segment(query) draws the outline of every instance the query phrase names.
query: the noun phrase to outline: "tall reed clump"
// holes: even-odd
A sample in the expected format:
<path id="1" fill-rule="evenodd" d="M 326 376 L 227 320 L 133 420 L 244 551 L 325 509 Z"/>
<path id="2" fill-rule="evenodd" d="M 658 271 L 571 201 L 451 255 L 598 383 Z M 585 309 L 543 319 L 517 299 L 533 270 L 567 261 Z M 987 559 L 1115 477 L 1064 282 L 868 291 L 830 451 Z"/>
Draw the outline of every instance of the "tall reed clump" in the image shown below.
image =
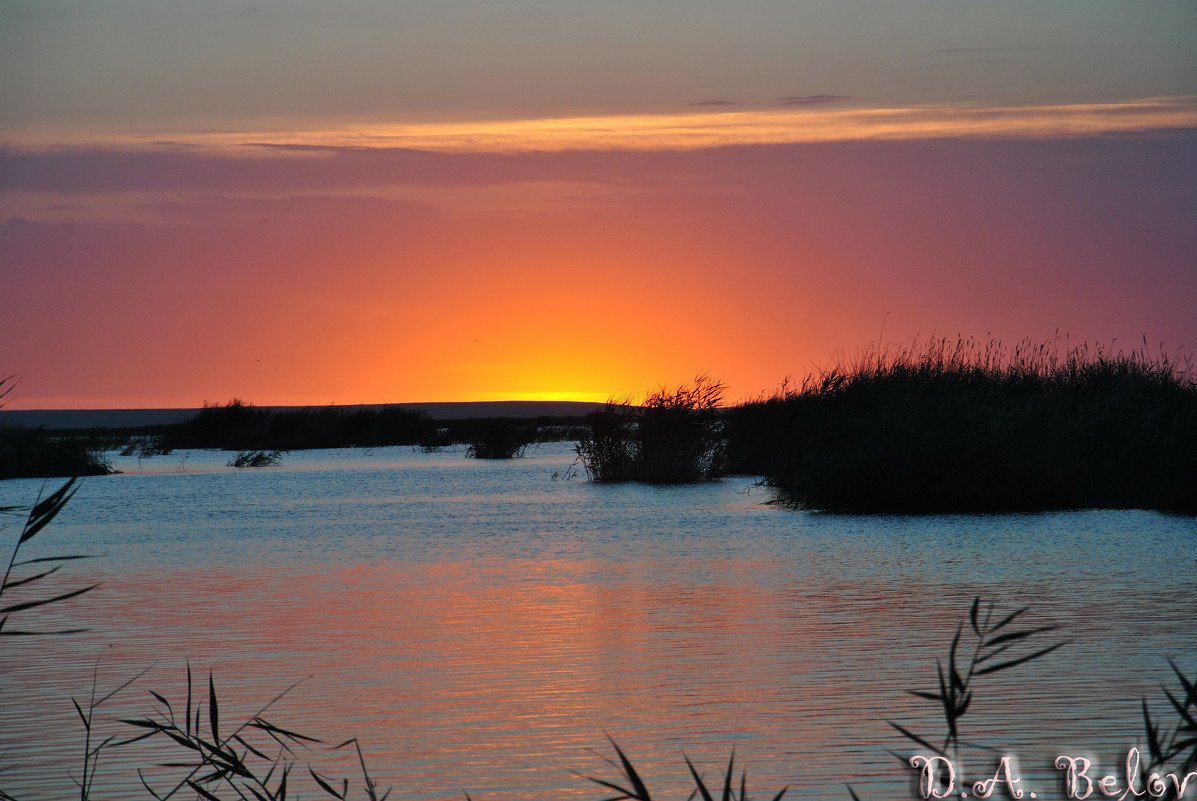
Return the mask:
<path id="1" fill-rule="evenodd" d="M 591 479 L 602 482 L 635 481 L 660 484 L 695 482 L 721 476 L 724 465 L 724 441 L 722 412 L 720 406 L 724 385 L 705 376 L 698 376 L 692 385 L 682 385 L 672 391 L 663 389 L 648 395 L 642 406 L 634 406 L 628 401 L 610 400 L 604 408 L 588 416 L 576 449 L 579 458 Z"/>
<path id="2" fill-rule="evenodd" d="M 999 341 L 943 340 L 867 353 L 852 366 L 838 366 L 806 379 L 801 388 L 737 407 L 729 417 L 730 462 L 735 471 L 762 474 L 790 502 L 807 508 L 847 512 L 913 513 L 1026 511 L 1062 508 L 1148 508 L 1197 512 L 1197 384 L 1190 361 L 1178 363 L 1167 356 L 1080 346 L 1062 351 L 1050 343 L 1003 348 Z"/>

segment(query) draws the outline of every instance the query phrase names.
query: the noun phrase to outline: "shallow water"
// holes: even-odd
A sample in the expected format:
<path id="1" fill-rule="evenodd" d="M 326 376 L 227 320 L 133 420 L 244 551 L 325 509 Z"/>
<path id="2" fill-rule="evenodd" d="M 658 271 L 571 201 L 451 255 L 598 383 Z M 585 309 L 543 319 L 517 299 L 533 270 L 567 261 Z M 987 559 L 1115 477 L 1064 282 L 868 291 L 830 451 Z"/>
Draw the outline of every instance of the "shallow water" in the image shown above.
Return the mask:
<path id="1" fill-rule="evenodd" d="M 975 700 L 962 725 L 965 737 L 1018 757 L 1025 787 L 1044 799 L 1064 797 L 1051 762 L 1058 753 L 1086 754 L 1114 773 L 1141 732 L 1140 696 L 1163 712 L 1160 682 L 1173 683 L 1167 659 L 1197 674 L 1197 520 L 1138 511 L 942 517 L 858 517 L 797 512 L 768 505 L 769 494 L 746 477 L 684 488 L 595 485 L 570 475 L 573 456 L 568 445 L 548 445 L 517 461 L 473 461 L 458 452 L 423 454 L 402 448 L 291 453 L 278 468 L 235 470 L 224 466 L 229 454 L 197 451 L 144 460 L 118 459 L 125 474 L 87 480 L 59 519 L 25 547 L 24 557 L 86 552 L 96 558 L 70 564 L 52 579 L 60 592 L 100 580 L 103 586 L 81 598 L 15 615 L 9 627 L 85 626 L 89 632 L 61 637 L 4 638 L 0 670 L 0 787 L 25 800 L 73 797 L 83 732 L 69 698 L 87 699 L 94 669 L 103 692 L 149 667 L 149 672 L 100 708 L 98 730 L 124 733 L 116 719 L 146 715 L 155 708 L 149 690 L 183 700 L 187 663 L 201 683 L 213 672 L 225 723 L 247 718 L 295 681 L 303 680 L 269 711 L 271 721 L 335 743 L 358 736 L 374 779 L 400 799 L 499 799 L 607 797 L 571 771 L 613 779 L 607 734 L 618 740 L 660 797 L 686 797 L 684 752 L 715 782 L 733 746 L 754 795 L 846 799 L 848 782 L 865 798 L 913 798 L 912 776 L 886 749 L 910 750 L 887 720 L 939 740 L 944 732 L 933 705 L 904 691 L 935 689 L 935 668 L 975 596 L 996 601 L 1000 613 L 1028 605 L 1027 624 L 1060 626 L 1035 638 L 1069 643 L 1041 660 L 977 679 Z M 132 746 L 104 758 L 93 798 L 145 797 L 134 768 L 163 758 Z M 32 502 L 42 482 L 0 482 L 0 505 Z M 307 758 L 334 775 L 350 775 L 346 754 L 315 747 Z M 992 756 L 965 751 L 969 780 L 992 774 Z M 13 517 L 3 532 L 14 542 L 20 521 Z"/>

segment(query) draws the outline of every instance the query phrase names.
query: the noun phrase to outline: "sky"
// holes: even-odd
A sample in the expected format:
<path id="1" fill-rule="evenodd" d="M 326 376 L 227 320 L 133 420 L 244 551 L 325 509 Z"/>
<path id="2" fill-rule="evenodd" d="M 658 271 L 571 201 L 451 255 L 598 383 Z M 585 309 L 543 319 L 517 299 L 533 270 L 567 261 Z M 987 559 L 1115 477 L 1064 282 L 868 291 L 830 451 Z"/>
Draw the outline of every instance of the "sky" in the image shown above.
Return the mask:
<path id="1" fill-rule="evenodd" d="M 150 0 L 0 0 L 0 377 L 16 376 L 7 408 L 193 407 L 236 397 L 263 405 L 635 397 L 706 374 L 725 383 L 729 402 L 751 398 L 855 356 L 871 346 L 960 337 L 1190 353 L 1197 337 L 1197 3 L 1177 2 L 906 0 L 637 0 L 347 0 L 341 3 Z"/>

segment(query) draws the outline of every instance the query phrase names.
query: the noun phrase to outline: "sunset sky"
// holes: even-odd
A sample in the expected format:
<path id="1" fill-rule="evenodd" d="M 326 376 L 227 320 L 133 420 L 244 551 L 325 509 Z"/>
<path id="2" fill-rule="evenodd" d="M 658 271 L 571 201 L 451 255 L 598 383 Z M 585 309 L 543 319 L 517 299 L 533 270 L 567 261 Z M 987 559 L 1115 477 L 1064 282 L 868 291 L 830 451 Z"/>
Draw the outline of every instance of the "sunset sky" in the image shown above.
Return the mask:
<path id="1" fill-rule="evenodd" d="M 0 377 L 18 376 L 7 408 L 191 407 L 236 396 L 262 405 L 632 397 L 706 373 L 727 383 L 729 401 L 753 397 L 874 343 L 936 336 L 1100 342 L 1186 354 L 1197 341 L 1197 2 L 925 0 L 552 0 L 253 0 L 246 2 L 159 0 L 0 0 Z"/>

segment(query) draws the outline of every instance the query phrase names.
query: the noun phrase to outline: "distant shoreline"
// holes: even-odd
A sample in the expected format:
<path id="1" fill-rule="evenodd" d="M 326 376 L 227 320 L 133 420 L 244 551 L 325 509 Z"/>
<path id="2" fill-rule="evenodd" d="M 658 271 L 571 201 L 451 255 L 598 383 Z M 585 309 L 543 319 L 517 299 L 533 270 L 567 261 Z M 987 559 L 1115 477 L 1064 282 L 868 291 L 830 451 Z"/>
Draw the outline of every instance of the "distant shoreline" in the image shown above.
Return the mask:
<path id="1" fill-rule="evenodd" d="M 413 411 L 424 411 L 432 420 L 457 420 L 473 418 L 489 418 L 581 417 L 601 407 L 600 403 L 569 401 L 479 401 L 475 402 L 451 402 L 349 405 L 341 406 L 268 406 L 259 408 L 275 411 L 334 408 L 353 410 L 376 410 L 390 407 Z M 23 410 L 0 409 L 0 426 L 56 429 L 135 428 L 172 425 L 191 419 L 199 412 L 200 408 L 177 408 L 173 409 L 115 409 Z"/>

